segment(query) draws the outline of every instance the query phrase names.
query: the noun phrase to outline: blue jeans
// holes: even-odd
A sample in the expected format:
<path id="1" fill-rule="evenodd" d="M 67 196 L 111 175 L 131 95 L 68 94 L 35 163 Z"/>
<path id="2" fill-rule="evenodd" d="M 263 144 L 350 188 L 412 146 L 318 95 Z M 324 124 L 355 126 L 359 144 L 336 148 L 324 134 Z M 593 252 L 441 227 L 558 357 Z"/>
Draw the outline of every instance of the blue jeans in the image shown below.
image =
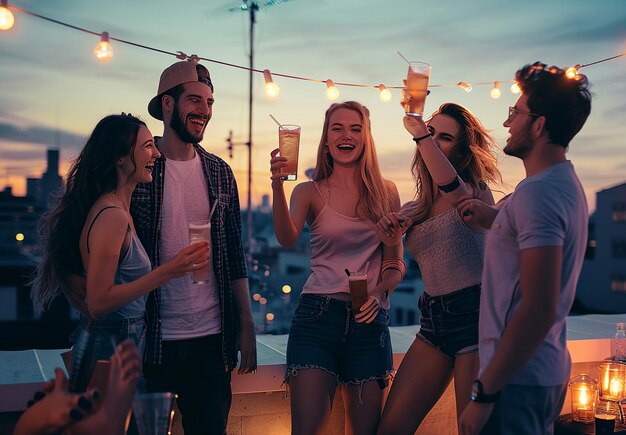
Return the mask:
<path id="1" fill-rule="evenodd" d="M 350 302 L 336 299 L 323 295 L 303 294 L 294 314 L 287 345 L 287 369 L 286 378 L 297 375 L 298 370 L 313 368 L 320 369 L 334 376 L 339 384 L 359 384 L 371 380 L 377 380 L 383 385 L 393 372 L 393 364 L 391 343 L 388 325 L 389 317 L 386 311 L 381 309 L 374 321 L 368 324 L 356 323 Z"/>
<path id="2" fill-rule="evenodd" d="M 554 423 L 559 416 L 564 402 L 567 390 L 567 384 L 555 386 L 546 387 L 509 384 L 502 390 L 500 399 L 495 403 L 493 411 L 487 423 L 481 432 L 482 435 L 552 435 L 554 431 Z"/>
<path id="3" fill-rule="evenodd" d="M 178 394 L 177 404 L 182 416 L 182 422 L 185 435 L 208 434 L 224 434 L 232 399 L 231 386 L 231 374 L 225 370 L 223 355 L 221 334 L 207 336 L 183 340 L 163 341 L 162 352 L 162 364 L 158 366 L 146 364 L 143 369 L 149 392 L 173 392 Z"/>
<path id="4" fill-rule="evenodd" d="M 421 312 L 421 325 L 417 338 L 442 352 L 452 359 L 459 355 L 478 351 L 478 329 L 481 285 L 475 285 L 445 295 L 432 297 L 424 292 L 420 297 L 418 306 Z"/>

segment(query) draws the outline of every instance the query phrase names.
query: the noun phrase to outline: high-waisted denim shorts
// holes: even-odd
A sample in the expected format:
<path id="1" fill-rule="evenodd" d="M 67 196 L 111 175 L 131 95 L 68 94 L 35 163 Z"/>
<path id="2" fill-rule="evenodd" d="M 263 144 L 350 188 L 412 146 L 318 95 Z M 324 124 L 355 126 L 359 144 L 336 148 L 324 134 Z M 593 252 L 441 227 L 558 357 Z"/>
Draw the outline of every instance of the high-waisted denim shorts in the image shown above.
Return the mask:
<path id="1" fill-rule="evenodd" d="M 289 336 L 287 350 L 287 366 L 286 381 L 291 376 L 297 376 L 298 370 L 314 368 L 320 369 L 336 377 L 338 384 L 359 384 L 371 380 L 378 380 L 382 388 L 393 373 L 393 363 L 391 343 L 389 331 L 389 317 L 386 311 L 381 309 L 374 321 L 368 324 L 356 323 L 350 302 L 323 295 L 303 294 L 294 314 Z"/>
<path id="2" fill-rule="evenodd" d="M 442 296 L 431 297 L 425 291 L 420 297 L 418 306 L 421 312 L 421 325 L 417 338 L 436 348 L 451 358 L 478 350 L 478 329 L 481 285 L 477 284 Z"/>

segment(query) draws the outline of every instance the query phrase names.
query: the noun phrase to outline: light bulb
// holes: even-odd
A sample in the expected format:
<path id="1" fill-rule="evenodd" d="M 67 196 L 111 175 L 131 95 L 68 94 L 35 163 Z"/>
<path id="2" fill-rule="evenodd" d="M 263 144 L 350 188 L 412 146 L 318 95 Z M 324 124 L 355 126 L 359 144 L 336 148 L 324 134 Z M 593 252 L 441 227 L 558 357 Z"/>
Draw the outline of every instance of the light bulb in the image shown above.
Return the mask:
<path id="1" fill-rule="evenodd" d="M 267 321 L 271 322 L 272 321 L 275 319 L 275 315 L 272 313 L 267 313 L 265 317 Z"/>
<path id="2" fill-rule="evenodd" d="M 391 101 L 392 97 L 391 91 L 388 89 L 382 84 L 381 84 L 377 87 L 380 91 L 379 97 L 382 102 L 387 102 Z"/>
<path id="3" fill-rule="evenodd" d="M 277 84 L 273 82 L 272 78 L 271 73 L 267 68 L 263 72 L 265 83 L 265 89 L 266 95 L 272 98 L 276 97 L 280 92 L 280 88 Z"/>
<path id="4" fill-rule="evenodd" d="M 7 1 L 3 0 L 0 7 L 0 30 L 8 30 L 12 28 L 14 24 L 14 17 L 12 13 L 8 8 L 8 4 Z"/>
<path id="5" fill-rule="evenodd" d="M 339 97 L 339 93 L 338 89 L 334 86 L 334 84 L 332 80 L 328 79 L 326 82 L 327 89 L 326 91 L 326 95 L 329 100 L 335 100 Z"/>
<path id="6" fill-rule="evenodd" d="M 100 41 L 94 49 L 94 53 L 97 59 L 102 62 L 108 62 L 113 56 L 114 52 L 112 47 L 109 41 L 109 36 L 108 32 L 102 32 Z"/>
<path id="7" fill-rule="evenodd" d="M 566 76 L 571 79 L 575 79 L 576 78 L 578 74 L 578 70 L 580 69 L 580 65 L 576 65 L 576 66 L 571 67 L 566 70 Z"/>
<path id="8" fill-rule="evenodd" d="M 497 99 L 501 97 L 500 85 L 498 81 L 496 81 L 495 83 L 494 81 L 494 86 L 491 91 L 490 94 L 490 95 L 493 99 Z"/>
<path id="9" fill-rule="evenodd" d="M 521 93 L 521 89 L 517 81 L 516 81 L 511 85 L 510 90 L 513 94 L 517 94 Z"/>
<path id="10" fill-rule="evenodd" d="M 472 88 L 471 84 L 469 84 L 464 82 L 460 82 L 456 85 L 460 87 L 468 93 L 471 92 Z"/>

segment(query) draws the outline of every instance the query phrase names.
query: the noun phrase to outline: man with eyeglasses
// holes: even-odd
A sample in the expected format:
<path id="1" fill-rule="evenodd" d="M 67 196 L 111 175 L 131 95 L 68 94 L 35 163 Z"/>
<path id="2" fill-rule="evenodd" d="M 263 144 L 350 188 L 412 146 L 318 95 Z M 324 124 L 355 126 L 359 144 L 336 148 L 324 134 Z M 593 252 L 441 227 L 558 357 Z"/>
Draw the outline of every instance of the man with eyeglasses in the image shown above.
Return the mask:
<path id="1" fill-rule="evenodd" d="M 572 305 L 584 255 L 587 238 L 588 211 L 583 189 L 570 161 L 566 159 L 566 152 L 570 142 L 583 126 L 591 110 L 591 97 L 586 76 L 567 77 L 564 70 L 537 62 L 518 70 L 515 78 L 523 91 L 504 123 L 510 134 L 503 152 L 522 159 L 527 175 L 500 208 L 489 206 L 476 199 L 468 199 L 459 204 L 459 210 L 465 221 L 473 221 L 490 229 L 486 243 L 482 286 L 479 331 L 480 370 L 472 392 L 472 401 L 465 409 L 460 419 L 460 434 L 552 434 L 554 422 L 559 415 L 564 402 L 571 361 L 566 345 L 566 317 Z"/>

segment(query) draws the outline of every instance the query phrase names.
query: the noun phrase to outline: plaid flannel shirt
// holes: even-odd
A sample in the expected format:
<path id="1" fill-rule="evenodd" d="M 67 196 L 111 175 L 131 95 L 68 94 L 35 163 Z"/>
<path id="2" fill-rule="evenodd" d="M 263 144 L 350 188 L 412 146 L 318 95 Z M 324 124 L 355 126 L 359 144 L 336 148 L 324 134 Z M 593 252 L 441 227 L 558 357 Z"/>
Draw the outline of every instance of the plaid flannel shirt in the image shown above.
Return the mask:
<path id="1" fill-rule="evenodd" d="M 237 365 L 237 351 L 236 342 L 240 324 L 238 312 L 231 285 L 232 280 L 247 278 L 245 254 L 243 249 L 239 199 L 236 181 L 228 164 L 216 156 L 207 152 L 196 143 L 193 147 L 200 157 L 203 171 L 207 184 L 210 204 L 218 203 L 211 220 L 212 258 L 219 295 L 223 344 L 222 350 L 224 365 L 227 370 L 231 370 Z M 137 233 L 151 260 L 153 269 L 160 265 L 161 212 L 163 200 L 166 159 L 163 155 L 155 161 L 152 183 L 139 184 L 134 191 L 131 203 L 131 210 Z M 148 294 L 146 306 L 146 317 L 147 329 L 144 361 L 149 364 L 160 364 L 162 357 L 162 338 L 160 314 L 160 287 Z"/>

